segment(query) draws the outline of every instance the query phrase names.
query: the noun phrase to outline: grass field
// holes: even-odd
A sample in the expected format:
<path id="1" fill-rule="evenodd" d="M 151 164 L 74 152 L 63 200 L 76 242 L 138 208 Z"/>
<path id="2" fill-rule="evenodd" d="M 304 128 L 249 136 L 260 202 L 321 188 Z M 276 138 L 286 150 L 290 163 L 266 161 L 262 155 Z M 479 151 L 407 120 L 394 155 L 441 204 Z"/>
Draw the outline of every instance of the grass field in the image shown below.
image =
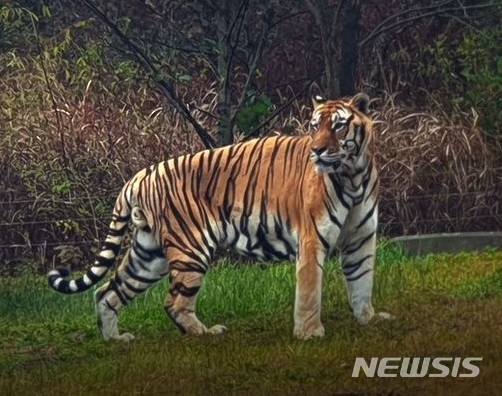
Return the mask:
<path id="1" fill-rule="evenodd" d="M 122 311 L 120 320 L 121 330 L 131 331 L 137 338 L 129 344 L 103 341 L 96 327 L 91 292 L 67 297 L 49 290 L 44 277 L 29 275 L 14 279 L 0 279 L 0 395 L 157 395 L 363 395 L 501 395 L 502 389 L 502 251 L 487 251 L 475 254 L 437 255 L 417 259 L 406 258 L 397 247 L 384 243 L 379 247 L 374 304 L 378 310 L 385 310 L 397 316 L 395 321 L 373 323 L 365 327 L 359 326 L 349 312 L 345 288 L 339 267 L 335 261 L 326 264 L 323 293 L 323 322 L 327 331 L 326 338 L 304 342 L 292 338 L 295 265 L 279 264 L 264 269 L 259 266 L 237 266 L 226 263 L 216 266 L 207 276 L 198 304 L 199 317 L 208 325 L 219 323 L 229 326 L 229 332 L 222 336 L 193 337 L 182 336 L 164 314 L 163 305 L 167 283 L 159 284 Z M 358 357 L 483 357 L 478 378 L 351 378 L 354 360 Z"/>

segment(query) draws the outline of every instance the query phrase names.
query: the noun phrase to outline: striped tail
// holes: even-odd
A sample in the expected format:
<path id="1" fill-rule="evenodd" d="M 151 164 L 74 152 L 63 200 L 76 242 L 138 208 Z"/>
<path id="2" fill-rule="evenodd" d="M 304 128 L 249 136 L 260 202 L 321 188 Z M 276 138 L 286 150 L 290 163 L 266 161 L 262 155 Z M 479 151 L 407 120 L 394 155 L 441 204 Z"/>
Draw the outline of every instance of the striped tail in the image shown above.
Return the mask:
<path id="1" fill-rule="evenodd" d="M 61 268 L 49 271 L 47 275 L 49 286 L 60 293 L 70 294 L 82 292 L 97 284 L 106 275 L 110 268 L 114 266 L 122 244 L 123 239 L 127 231 L 129 222 L 131 217 L 131 207 L 126 197 L 126 188 L 124 188 L 117 199 L 114 209 L 107 237 L 101 250 L 93 266 L 80 278 L 73 280 L 63 279 L 71 274 L 68 270 Z"/>

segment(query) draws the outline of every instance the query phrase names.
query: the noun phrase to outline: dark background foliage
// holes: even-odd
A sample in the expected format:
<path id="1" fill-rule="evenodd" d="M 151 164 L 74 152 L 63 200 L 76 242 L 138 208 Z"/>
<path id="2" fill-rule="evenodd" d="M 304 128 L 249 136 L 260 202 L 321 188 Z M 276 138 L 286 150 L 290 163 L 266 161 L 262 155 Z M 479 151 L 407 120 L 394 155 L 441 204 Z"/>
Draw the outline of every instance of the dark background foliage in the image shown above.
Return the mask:
<path id="1" fill-rule="evenodd" d="M 373 96 L 372 110 L 376 119 L 377 149 L 382 174 L 381 229 L 383 235 L 453 231 L 501 230 L 502 150 L 502 3 L 498 0 L 474 1 L 433 1 L 275 0 L 113 1 L 23 0 L 0 5 L 0 245 L 0 266 L 3 272 L 14 273 L 29 265 L 41 270 L 49 267 L 55 254 L 67 265 L 83 267 L 104 234 L 115 197 L 123 182 L 147 164 L 205 148 L 204 133 L 216 146 L 276 131 L 291 134 L 306 133 L 311 95 L 346 96 L 362 90 Z"/>

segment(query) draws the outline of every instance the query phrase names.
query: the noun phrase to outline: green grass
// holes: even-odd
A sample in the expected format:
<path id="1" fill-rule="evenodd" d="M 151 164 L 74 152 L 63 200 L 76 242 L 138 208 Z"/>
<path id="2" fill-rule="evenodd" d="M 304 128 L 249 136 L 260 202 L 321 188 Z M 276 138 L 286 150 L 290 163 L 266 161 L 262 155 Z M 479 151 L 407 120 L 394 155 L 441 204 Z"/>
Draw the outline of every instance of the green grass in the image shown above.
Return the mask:
<path id="1" fill-rule="evenodd" d="M 165 282 L 158 284 L 121 312 L 120 330 L 133 332 L 137 338 L 129 344 L 103 341 L 95 325 L 92 292 L 67 297 L 49 290 L 44 277 L 29 275 L 14 279 L 0 278 L 0 395 L 85 395 L 96 394 L 119 395 L 165 394 L 188 395 L 266 395 L 416 394 L 489 395 L 502 393 L 502 251 L 489 251 L 473 254 L 439 255 L 407 259 L 396 246 L 381 243 L 378 254 L 374 303 L 377 310 L 386 310 L 398 316 L 394 321 L 373 323 L 365 327 L 358 325 L 349 311 L 345 288 L 338 264 L 333 261 L 326 265 L 323 292 L 323 322 L 328 333 L 324 339 L 301 342 L 292 338 L 295 279 L 294 265 L 283 264 L 262 268 L 258 265 L 238 266 L 222 263 L 208 273 L 198 304 L 198 316 L 208 325 L 219 323 L 229 326 L 229 333 L 222 336 L 193 337 L 181 335 L 164 314 L 163 307 L 167 286 Z M 356 356 L 370 357 L 411 356 L 479 356 L 484 357 L 479 378 L 351 378 L 353 363 Z"/>

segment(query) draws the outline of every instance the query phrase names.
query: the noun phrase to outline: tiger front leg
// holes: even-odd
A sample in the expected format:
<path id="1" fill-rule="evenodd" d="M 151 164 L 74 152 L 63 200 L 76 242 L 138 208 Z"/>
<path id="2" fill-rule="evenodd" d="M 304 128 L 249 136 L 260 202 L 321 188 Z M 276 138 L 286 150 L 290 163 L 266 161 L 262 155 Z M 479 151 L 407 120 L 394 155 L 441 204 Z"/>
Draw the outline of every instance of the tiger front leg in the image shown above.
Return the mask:
<path id="1" fill-rule="evenodd" d="M 322 337 L 326 334 L 320 318 L 321 312 L 321 301 L 323 266 L 326 253 L 320 248 L 318 240 L 306 240 L 301 243 L 296 266 L 296 293 L 295 297 L 294 328 L 294 337 L 305 340 L 315 337 Z"/>
<path id="2" fill-rule="evenodd" d="M 369 232 L 366 228 L 366 233 L 362 232 L 352 235 L 351 239 L 346 241 L 345 245 L 341 250 L 341 264 L 346 283 L 349 302 L 354 315 L 360 324 L 366 325 L 377 316 L 383 319 L 393 319 L 392 315 L 385 312 L 375 313 L 372 303 L 372 297 L 374 277 L 374 264 L 376 252 L 376 234 L 375 230 L 370 229 Z"/>
<path id="3" fill-rule="evenodd" d="M 185 334 L 201 335 L 206 334 L 222 334 L 226 332 L 227 328 L 221 325 L 216 325 L 208 329 L 197 317 L 195 311 L 196 301 L 198 293 L 202 284 L 203 274 L 199 272 L 191 271 L 181 271 L 174 269 L 170 271 L 170 285 L 169 294 L 166 300 L 165 306 L 165 310 L 167 314 L 174 322 L 181 332 Z"/>

